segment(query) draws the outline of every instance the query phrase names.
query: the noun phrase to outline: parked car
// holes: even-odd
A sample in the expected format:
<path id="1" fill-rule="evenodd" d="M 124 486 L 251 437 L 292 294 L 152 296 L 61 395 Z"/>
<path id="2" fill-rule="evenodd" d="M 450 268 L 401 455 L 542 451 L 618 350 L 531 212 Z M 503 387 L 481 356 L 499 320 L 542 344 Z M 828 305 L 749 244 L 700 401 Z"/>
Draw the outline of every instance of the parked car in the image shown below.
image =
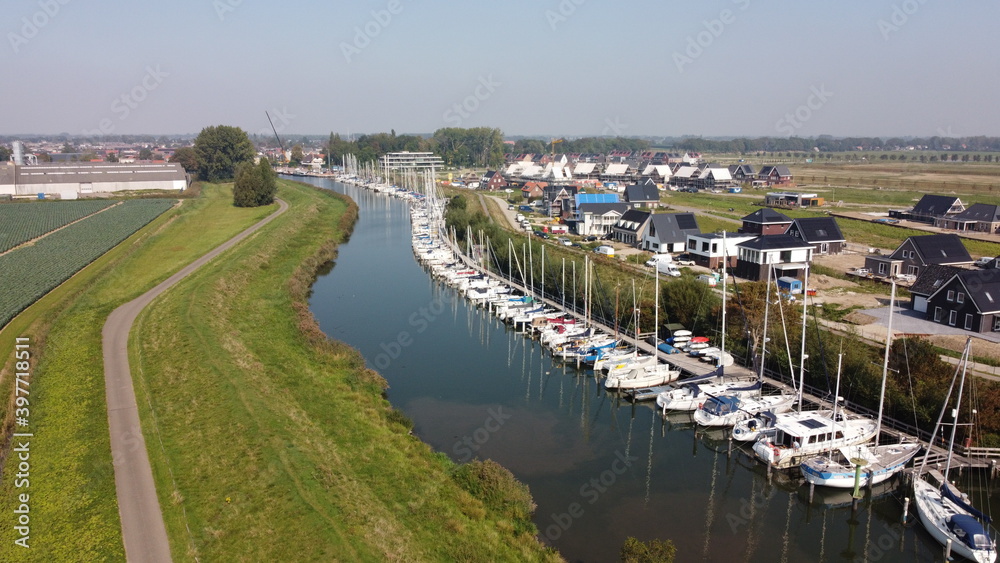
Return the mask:
<path id="1" fill-rule="evenodd" d="M 980 267 L 986 267 L 996 258 L 992 257 L 981 257 L 974 262 L 974 265 Z"/>
<path id="2" fill-rule="evenodd" d="M 675 261 L 676 264 L 683 266 L 693 266 L 696 264 L 693 258 L 690 254 L 685 253 L 679 255 Z"/>
<path id="3" fill-rule="evenodd" d="M 593 242 L 598 240 L 598 237 L 595 235 L 589 235 L 591 236 L 587 236 L 584 240 L 586 242 Z"/>
<path id="4" fill-rule="evenodd" d="M 569 238 L 565 237 L 560 237 L 559 236 L 558 241 L 561 245 L 567 246 L 571 246 L 572 242 Z"/>
<path id="5" fill-rule="evenodd" d="M 916 278 L 915 274 L 899 274 L 896 276 L 896 280 L 902 282 L 907 283 L 911 283 L 915 282 Z"/>

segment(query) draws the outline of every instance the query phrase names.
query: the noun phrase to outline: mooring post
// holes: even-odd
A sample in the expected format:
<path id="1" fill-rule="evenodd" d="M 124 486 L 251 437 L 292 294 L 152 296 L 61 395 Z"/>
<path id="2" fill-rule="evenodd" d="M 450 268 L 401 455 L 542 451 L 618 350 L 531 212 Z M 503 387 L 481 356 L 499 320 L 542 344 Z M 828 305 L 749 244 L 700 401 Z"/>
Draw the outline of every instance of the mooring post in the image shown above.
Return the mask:
<path id="1" fill-rule="evenodd" d="M 812 504 L 814 496 L 815 484 L 815 483 L 810 482 L 809 491 L 809 503 Z"/>
<path id="2" fill-rule="evenodd" d="M 901 522 L 903 525 L 907 525 L 908 514 L 908 510 L 910 499 L 909 497 L 904 497 L 904 504 Z"/>
<path id="3" fill-rule="evenodd" d="M 949 537 L 946 541 L 944 552 L 944 561 L 951 561 L 951 555 L 952 541 Z"/>

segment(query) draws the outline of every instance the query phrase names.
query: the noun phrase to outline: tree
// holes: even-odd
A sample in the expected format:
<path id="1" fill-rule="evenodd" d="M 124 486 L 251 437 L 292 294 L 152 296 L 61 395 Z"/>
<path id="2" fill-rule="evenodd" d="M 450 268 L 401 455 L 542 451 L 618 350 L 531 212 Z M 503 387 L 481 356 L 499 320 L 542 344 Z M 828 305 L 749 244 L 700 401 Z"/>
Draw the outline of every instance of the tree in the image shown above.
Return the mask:
<path id="1" fill-rule="evenodd" d="M 10 158 L 12 153 L 11 149 L 4 145 L 0 145 L 0 162 L 7 162 Z"/>
<path id="2" fill-rule="evenodd" d="M 295 144 L 292 149 L 290 159 L 290 164 L 293 166 L 297 166 L 301 165 L 304 158 L 303 148 L 301 144 Z"/>
<path id="3" fill-rule="evenodd" d="M 257 207 L 273 203 L 277 187 L 276 182 L 276 176 L 267 158 L 262 158 L 257 165 L 247 162 L 241 163 L 237 169 L 233 192 L 234 196 L 234 206 L 239 207 Z"/>
<path id="4" fill-rule="evenodd" d="M 237 127 L 221 125 L 208 127 L 202 130 L 195 140 L 194 149 L 197 158 L 199 177 L 203 180 L 214 182 L 234 178 L 238 166 L 242 163 L 249 163 L 253 161 L 255 154 L 254 147 L 246 132 Z"/>
<path id="5" fill-rule="evenodd" d="M 673 563 L 676 556 L 676 547 L 671 540 L 665 540 L 654 539 L 647 543 L 630 536 L 625 541 L 620 551 L 620 558 L 623 563 Z"/>
<path id="6" fill-rule="evenodd" d="M 138 154 L 138 160 L 152 160 L 152 151 L 148 148 L 142 148 Z"/>
<path id="7" fill-rule="evenodd" d="M 68 154 L 77 152 L 75 147 L 71 144 L 69 142 L 65 142 L 60 152 L 64 154 Z"/>
<path id="8" fill-rule="evenodd" d="M 119 158 L 118 153 L 113 151 L 109 151 L 106 155 L 106 161 L 112 163 L 117 163 L 119 162 Z"/>
<path id="9" fill-rule="evenodd" d="M 197 155 L 193 147 L 183 147 L 176 150 L 169 160 L 169 162 L 182 164 L 181 165 L 187 173 L 193 173 L 197 171 L 198 167 L 198 160 Z"/>

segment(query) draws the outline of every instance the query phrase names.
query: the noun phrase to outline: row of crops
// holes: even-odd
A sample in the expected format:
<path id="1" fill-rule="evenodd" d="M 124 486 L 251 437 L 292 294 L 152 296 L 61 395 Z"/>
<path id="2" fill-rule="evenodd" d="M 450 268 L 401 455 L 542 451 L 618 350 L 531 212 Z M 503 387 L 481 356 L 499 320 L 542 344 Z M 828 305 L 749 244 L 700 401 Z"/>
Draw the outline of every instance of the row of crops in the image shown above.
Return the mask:
<path id="1" fill-rule="evenodd" d="M 58 228 L 108 207 L 116 202 L 107 200 L 82 200 L 80 201 L 21 203 L 0 205 L 0 254 L 8 250 Z"/>
<path id="2" fill-rule="evenodd" d="M 32 245 L 21 248 L 0 256 L 0 327 L 4 326 L 16 315 L 90 263 L 101 256 L 174 205 L 174 200 L 151 199 L 147 200 L 130 200 L 51 234 Z"/>

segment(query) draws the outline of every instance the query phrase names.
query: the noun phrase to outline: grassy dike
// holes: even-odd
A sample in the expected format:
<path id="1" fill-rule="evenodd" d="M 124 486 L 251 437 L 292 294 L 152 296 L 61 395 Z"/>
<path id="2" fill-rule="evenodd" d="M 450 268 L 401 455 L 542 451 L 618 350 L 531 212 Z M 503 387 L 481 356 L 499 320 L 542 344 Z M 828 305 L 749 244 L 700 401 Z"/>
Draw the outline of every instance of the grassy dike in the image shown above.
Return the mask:
<path id="1" fill-rule="evenodd" d="M 335 244 L 345 239 L 356 217 L 356 206 L 336 194 L 283 181 L 279 194 L 292 208 L 237 247 L 162 295 L 139 317 L 130 342 L 131 363 L 147 442 L 174 560 L 313 561 L 510 561 L 559 560 L 559 555 L 539 545 L 531 519 L 533 504 L 527 490 L 508 471 L 490 462 L 458 466 L 410 434 L 410 423 L 384 399 L 384 379 L 366 368 L 359 352 L 325 338 L 309 312 L 306 299 L 317 268 L 335 256 Z"/>
<path id="2" fill-rule="evenodd" d="M 32 358 L 29 426 L 15 428 L 19 432 L 31 432 L 29 487 L 14 487 L 18 464 L 16 456 L 6 458 L 0 490 L 0 561 L 124 561 L 109 442 L 100 333 L 107 315 L 117 306 L 140 295 L 177 270 L 272 212 L 274 208 L 249 210 L 232 208 L 230 187 L 205 185 L 201 197 L 183 200 L 182 204 L 168 211 L 31 306 L 0 331 L 0 396 L 5 397 L 0 409 L 6 437 L 12 429 L 13 345 L 17 337 L 30 337 Z M 29 550 L 14 545 L 15 499 L 22 493 L 29 493 L 30 523 Z M 10 444 L 6 443 L 4 453 L 10 454 Z"/>

